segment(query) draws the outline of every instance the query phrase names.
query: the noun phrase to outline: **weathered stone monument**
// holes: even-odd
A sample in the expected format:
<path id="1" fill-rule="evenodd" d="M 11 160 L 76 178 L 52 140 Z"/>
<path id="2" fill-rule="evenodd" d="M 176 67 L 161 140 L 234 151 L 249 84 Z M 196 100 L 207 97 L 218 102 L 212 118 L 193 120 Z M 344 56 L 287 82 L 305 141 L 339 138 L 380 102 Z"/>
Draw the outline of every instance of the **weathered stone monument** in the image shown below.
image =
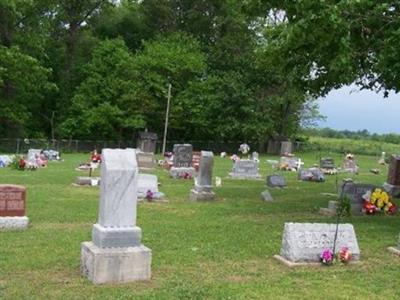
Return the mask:
<path id="1" fill-rule="evenodd" d="M 293 147 L 293 146 L 292 142 L 288 141 L 282 141 L 281 144 L 280 154 L 282 155 L 286 155 L 292 153 Z"/>
<path id="2" fill-rule="evenodd" d="M 384 183 L 383 187 L 390 195 L 394 197 L 398 197 L 400 194 L 400 155 L 392 155 L 390 161 L 387 182 Z"/>
<path id="3" fill-rule="evenodd" d="M 235 161 L 231 172 L 230 175 L 232 178 L 243 179 L 260 179 L 261 177 L 258 171 L 258 168 L 259 164 L 257 161 L 244 159 L 242 160 Z"/>
<path id="4" fill-rule="evenodd" d="M 192 166 L 193 147 L 189 144 L 175 144 L 173 150 L 174 154 L 173 155 L 173 166 L 170 170 L 170 176 L 174 178 L 182 178 L 193 177 L 195 170 Z"/>
<path id="5" fill-rule="evenodd" d="M 348 154 L 345 158 L 343 162 L 343 167 L 344 171 L 346 171 L 352 173 L 358 174 L 359 168 L 357 165 L 356 161 L 353 155 L 352 154 Z"/>
<path id="6" fill-rule="evenodd" d="M 302 265 L 312 263 L 319 263 L 320 255 L 326 248 L 332 250 L 334 242 L 336 228 L 336 224 L 314 223 L 285 223 L 283 235 L 280 255 L 275 255 L 274 257 L 288 266 Z M 335 252 L 339 252 L 342 247 L 347 247 L 352 255 L 352 261 L 358 261 L 360 258 L 360 251 L 353 225 L 349 224 L 339 224 L 337 237 L 336 241 Z"/>
<path id="7" fill-rule="evenodd" d="M 255 151 L 252 153 L 252 155 L 251 159 L 254 161 L 259 162 L 259 153 Z"/>
<path id="8" fill-rule="evenodd" d="M 283 188 L 287 186 L 286 181 L 284 177 L 280 175 L 268 175 L 267 178 L 266 182 L 267 186 L 274 188 L 276 187 L 281 188 Z"/>
<path id="9" fill-rule="evenodd" d="M 298 174 L 298 179 L 302 181 L 325 182 L 325 178 L 323 172 L 318 168 L 312 167 L 314 168 L 303 169 L 299 169 Z"/>
<path id="10" fill-rule="evenodd" d="M 93 225 L 92 236 L 92 241 L 81 243 L 81 272 L 91 281 L 96 284 L 107 283 L 117 283 L 151 279 L 151 250 L 141 244 L 141 229 L 136 226 L 137 193 L 138 179 L 138 169 L 135 150 L 131 149 L 103 149 L 102 154 L 101 183 L 101 190 L 98 223 Z"/>
<path id="11" fill-rule="evenodd" d="M 22 186 L 17 185 L 1 184 L 0 187 L 0 230 L 10 230 L 15 229 L 22 230 L 28 227 L 29 220 L 26 214 L 26 188 Z"/>
<path id="12" fill-rule="evenodd" d="M 350 200 L 351 208 L 351 213 L 356 214 L 361 214 L 364 202 L 365 201 L 362 196 L 367 192 L 369 191 L 373 191 L 375 188 L 375 186 L 371 184 L 349 182 L 347 183 L 346 183 L 340 187 L 338 192 L 339 196 L 343 193 L 344 197 L 346 197 Z"/>
<path id="13" fill-rule="evenodd" d="M 137 157 L 137 162 L 140 169 L 154 169 L 156 165 L 154 154 L 149 152 L 138 152 L 136 153 Z"/>
<path id="14" fill-rule="evenodd" d="M 190 197 L 191 201 L 196 201 L 213 200 L 216 194 L 212 190 L 212 177 L 213 163 L 214 157 L 213 152 L 209 151 L 201 151 L 201 157 L 200 162 L 199 171 L 195 179 L 195 184 L 194 189 L 191 190 Z"/>
<path id="15" fill-rule="evenodd" d="M 137 148 L 144 152 L 152 153 L 154 154 L 156 150 L 157 141 L 158 137 L 156 133 L 144 131 L 145 132 L 139 132 L 139 136 L 137 142 Z"/>
<path id="16" fill-rule="evenodd" d="M 269 191 L 270 190 L 264 190 L 261 194 L 261 196 L 260 194 L 262 200 L 266 202 L 267 202 L 273 201 L 273 198 Z"/>
<path id="17" fill-rule="evenodd" d="M 333 169 L 335 168 L 335 164 L 333 159 L 328 157 L 324 158 L 321 158 L 320 161 L 320 168 L 323 169 Z"/>
<path id="18" fill-rule="evenodd" d="M 158 179 L 156 175 L 148 174 L 139 174 L 138 177 L 138 198 L 143 199 L 147 197 L 150 190 L 151 200 L 159 200 L 164 198 L 165 197 L 164 193 L 158 191 Z"/>

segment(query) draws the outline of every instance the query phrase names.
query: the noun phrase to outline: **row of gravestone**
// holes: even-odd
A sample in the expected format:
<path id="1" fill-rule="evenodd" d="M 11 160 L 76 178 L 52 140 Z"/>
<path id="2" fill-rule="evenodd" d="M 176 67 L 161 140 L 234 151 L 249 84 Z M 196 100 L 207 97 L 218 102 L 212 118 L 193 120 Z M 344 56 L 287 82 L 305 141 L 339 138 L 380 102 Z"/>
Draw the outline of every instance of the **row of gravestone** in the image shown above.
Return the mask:
<path id="1" fill-rule="evenodd" d="M 83 242 L 81 246 L 81 272 L 95 283 L 125 282 L 150 279 L 152 251 L 141 243 L 142 231 L 136 224 L 138 168 L 134 149 L 104 149 L 102 155 L 103 165 L 101 171 L 101 189 L 98 222 L 92 226 L 92 241 Z M 318 262 L 321 251 L 327 248 L 332 248 L 335 240 L 337 248 L 346 247 L 352 252 L 354 261 L 360 260 L 360 252 L 353 226 L 349 224 L 341 224 L 336 228 L 335 224 L 319 224 L 285 223 L 280 255 L 275 257 L 288 265 Z M 25 190 L 12 187 L 0 188 L 0 207 L 12 208 L 25 206 Z M 211 183 L 208 178 L 212 175 L 204 172 L 205 179 L 200 178 L 196 183 L 195 191 L 205 191 Z M 203 152 L 202 160 L 206 165 L 205 169 L 212 170 L 212 153 Z M 19 209 L 17 214 L 25 214 L 24 210 Z"/>

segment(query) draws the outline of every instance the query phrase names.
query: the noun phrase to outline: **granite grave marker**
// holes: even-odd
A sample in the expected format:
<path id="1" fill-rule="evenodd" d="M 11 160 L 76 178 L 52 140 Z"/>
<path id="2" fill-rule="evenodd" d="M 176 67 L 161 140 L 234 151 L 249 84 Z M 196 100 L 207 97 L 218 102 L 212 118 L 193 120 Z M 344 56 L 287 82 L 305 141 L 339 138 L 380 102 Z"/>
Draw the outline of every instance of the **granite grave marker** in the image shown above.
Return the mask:
<path id="1" fill-rule="evenodd" d="M 26 188 L 20 185 L 0 184 L 0 229 L 26 229 L 28 226 L 29 220 L 26 214 Z"/>
<path id="2" fill-rule="evenodd" d="M 332 251 L 336 228 L 336 224 L 314 223 L 285 223 L 280 254 L 274 257 L 288 265 L 296 265 L 296 263 L 319 263 L 320 254 L 326 249 L 331 249 Z M 339 224 L 335 251 L 339 251 L 343 247 L 348 247 L 352 255 L 352 261 L 358 261 L 360 258 L 360 251 L 353 225 L 349 224 Z"/>
<path id="3" fill-rule="evenodd" d="M 258 169 L 259 163 L 255 161 L 246 159 L 242 159 L 244 160 L 239 160 L 235 161 L 233 166 L 232 171 L 230 174 L 232 178 L 247 179 L 258 179 L 262 176 L 258 173 Z"/>
<path id="4" fill-rule="evenodd" d="M 212 176 L 214 156 L 212 151 L 201 151 L 201 157 L 200 162 L 199 171 L 195 179 L 195 184 L 194 189 L 191 190 L 190 197 L 191 200 L 194 201 L 213 200 L 215 196 L 214 192 L 212 190 Z"/>

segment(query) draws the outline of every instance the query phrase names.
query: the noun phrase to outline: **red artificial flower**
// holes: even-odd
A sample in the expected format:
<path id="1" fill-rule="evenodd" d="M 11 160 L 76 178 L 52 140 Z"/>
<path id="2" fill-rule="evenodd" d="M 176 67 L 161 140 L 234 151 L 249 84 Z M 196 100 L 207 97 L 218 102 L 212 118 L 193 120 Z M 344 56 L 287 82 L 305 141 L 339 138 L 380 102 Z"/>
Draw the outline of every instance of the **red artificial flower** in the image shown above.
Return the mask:
<path id="1" fill-rule="evenodd" d="M 19 161 L 19 167 L 20 169 L 24 169 L 26 165 L 26 164 L 25 160 L 21 158 Z"/>
<path id="2" fill-rule="evenodd" d="M 363 206 L 366 214 L 374 214 L 376 211 L 377 210 L 376 206 L 369 202 L 370 201 L 365 201 Z"/>
<path id="3" fill-rule="evenodd" d="M 394 213 L 395 215 L 397 211 L 397 207 L 396 205 L 392 203 L 392 204 L 387 211 L 387 213 L 393 215 Z"/>
<path id="4" fill-rule="evenodd" d="M 351 252 L 349 251 L 348 247 L 345 247 L 341 248 L 341 249 L 339 253 L 339 260 L 344 263 L 348 263 L 351 260 L 352 256 Z"/>

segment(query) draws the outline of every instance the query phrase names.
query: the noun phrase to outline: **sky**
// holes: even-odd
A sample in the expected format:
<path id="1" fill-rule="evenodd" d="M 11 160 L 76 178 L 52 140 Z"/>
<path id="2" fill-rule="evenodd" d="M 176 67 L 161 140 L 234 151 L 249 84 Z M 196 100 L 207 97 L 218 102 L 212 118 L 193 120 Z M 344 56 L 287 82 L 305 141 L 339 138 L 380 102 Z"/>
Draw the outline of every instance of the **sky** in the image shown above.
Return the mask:
<path id="1" fill-rule="evenodd" d="M 319 123 L 319 127 L 328 127 L 339 130 L 343 130 L 347 129 L 353 131 L 366 129 L 371 133 L 395 133 L 400 134 L 400 94 L 390 93 L 388 98 L 383 98 L 383 93 L 378 93 L 364 90 L 360 91 L 355 85 L 351 85 L 332 91 L 324 98 L 319 98 L 320 112 L 322 115 L 326 116 L 326 120 Z"/>

